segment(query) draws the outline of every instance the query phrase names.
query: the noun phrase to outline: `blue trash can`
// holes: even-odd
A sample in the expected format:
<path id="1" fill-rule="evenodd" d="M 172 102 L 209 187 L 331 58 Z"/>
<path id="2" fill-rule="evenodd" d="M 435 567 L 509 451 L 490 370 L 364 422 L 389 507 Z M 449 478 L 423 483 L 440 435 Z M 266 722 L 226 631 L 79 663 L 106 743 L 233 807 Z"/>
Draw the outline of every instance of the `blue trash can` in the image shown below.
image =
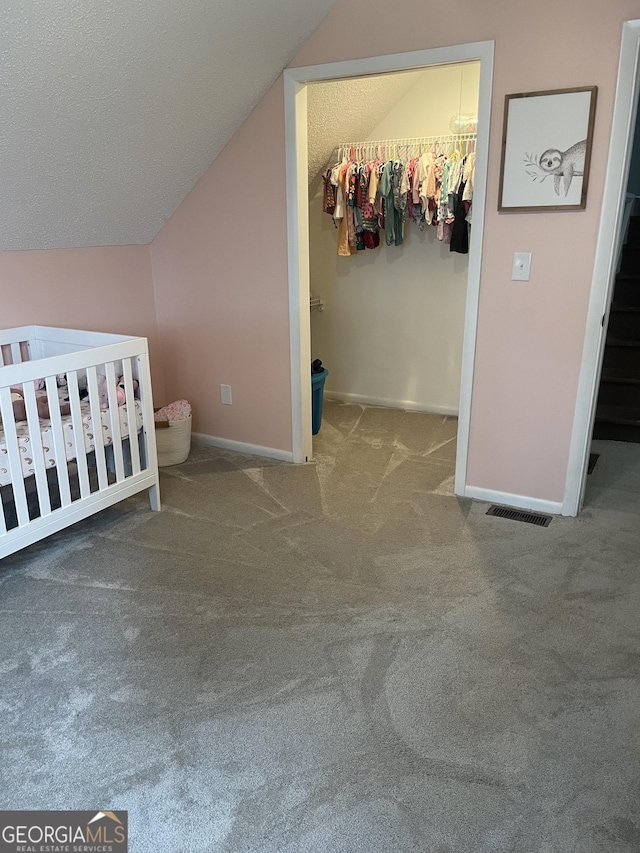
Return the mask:
<path id="1" fill-rule="evenodd" d="M 316 435 L 320 432 L 322 417 L 323 395 L 325 380 L 328 374 L 328 370 L 324 369 L 321 373 L 312 374 L 311 378 L 312 386 L 312 434 Z"/>

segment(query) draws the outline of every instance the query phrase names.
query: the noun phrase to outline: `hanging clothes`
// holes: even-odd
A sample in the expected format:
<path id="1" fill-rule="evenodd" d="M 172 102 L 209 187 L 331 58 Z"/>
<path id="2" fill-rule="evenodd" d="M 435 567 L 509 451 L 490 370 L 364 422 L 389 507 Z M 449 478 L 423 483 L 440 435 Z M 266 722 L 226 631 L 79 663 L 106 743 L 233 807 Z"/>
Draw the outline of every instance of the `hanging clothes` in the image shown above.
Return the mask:
<path id="1" fill-rule="evenodd" d="M 333 216 L 335 212 L 336 202 L 336 189 L 331 180 L 332 169 L 330 168 L 324 172 L 322 176 L 324 184 L 323 199 L 323 212 Z"/>
<path id="2" fill-rule="evenodd" d="M 463 254 L 467 254 L 469 250 L 468 229 L 468 224 L 466 220 L 467 210 L 464 200 L 464 194 L 466 186 L 466 182 L 462 180 L 459 185 L 458 191 L 454 196 L 453 206 L 454 214 L 454 220 L 452 228 L 450 243 L 450 251 Z"/>
<path id="3" fill-rule="evenodd" d="M 384 203 L 385 241 L 387 246 L 400 246 L 403 242 L 403 220 L 402 211 L 398 208 L 401 203 L 399 198 L 400 174 L 400 164 L 396 164 L 390 159 L 384 166 L 379 185 L 379 192 Z"/>
<path id="4" fill-rule="evenodd" d="M 352 254 L 349 239 L 347 208 L 349 207 L 344 203 L 348 193 L 347 182 L 348 178 L 347 175 L 349 163 L 346 161 L 339 166 L 338 174 L 339 200 L 336 206 L 336 210 L 334 214 L 335 219 L 339 220 L 338 237 L 338 245 L 337 252 L 339 256 L 348 256 Z M 337 216 L 339 212 L 342 216 Z"/>
<path id="5" fill-rule="evenodd" d="M 370 143 L 354 146 L 342 146 L 345 154 L 340 161 L 323 171 L 323 211 L 332 216 L 338 231 L 337 254 L 344 257 L 380 247 L 380 231 L 384 231 L 385 246 L 401 246 L 404 242 L 405 221 L 413 222 L 421 231 L 428 225 L 435 226 L 437 239 L 449 244 L 451 252 L 468 253 L 468 235 L 471 219 L 475 162 L 475 152 L 461 156 L 459 137 L 451 137 L 446 151 L 447 139 L 425 146 L 421 140 L 402 143 Z M 369 158 L 355 157 L 366 150 Z M 393 158 L 384 155 L 388 151 L 393 154 Z"/>

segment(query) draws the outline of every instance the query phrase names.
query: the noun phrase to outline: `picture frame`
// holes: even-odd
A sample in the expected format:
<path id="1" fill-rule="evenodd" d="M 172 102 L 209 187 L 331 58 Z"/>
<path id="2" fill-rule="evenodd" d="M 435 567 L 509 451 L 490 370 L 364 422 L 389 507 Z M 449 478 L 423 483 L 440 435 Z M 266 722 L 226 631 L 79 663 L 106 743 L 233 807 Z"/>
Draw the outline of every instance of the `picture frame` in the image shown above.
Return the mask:
<path id="1" fill-rule="evenodd" d="M 597 95 L 597 86 L 583 87 L 505 95 L 504 118 L 498 208 L 502 212 L 519 212 L 573 210 L 585 209 L 586 205 Z"/>

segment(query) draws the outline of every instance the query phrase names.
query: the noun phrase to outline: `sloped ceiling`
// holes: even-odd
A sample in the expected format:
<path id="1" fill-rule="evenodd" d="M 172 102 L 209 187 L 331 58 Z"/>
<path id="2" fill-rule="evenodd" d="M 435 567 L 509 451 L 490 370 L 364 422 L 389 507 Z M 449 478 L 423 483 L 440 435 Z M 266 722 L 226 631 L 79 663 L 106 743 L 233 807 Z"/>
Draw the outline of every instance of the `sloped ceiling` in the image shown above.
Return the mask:
<path id="1" fill-rule="evenodd" d="M 310 190 L 313 194 L 319 183 L 321 171 L 335 158 L 337 144 L 344 142 L 357 142 L 366 140 L 374 128 L 378 126 L 399 100 L 428 72 L 418 70 L 312 84 L 308 88 L 308 157 Z"/>
<path id="2" fill-rule="evenodd" d="M 0 132 L 0 250 L 148 243 L 327 13 L 336 0 L 60 0 L 4 0 L 0 14 L 0 114 L 3 122 Z"/>

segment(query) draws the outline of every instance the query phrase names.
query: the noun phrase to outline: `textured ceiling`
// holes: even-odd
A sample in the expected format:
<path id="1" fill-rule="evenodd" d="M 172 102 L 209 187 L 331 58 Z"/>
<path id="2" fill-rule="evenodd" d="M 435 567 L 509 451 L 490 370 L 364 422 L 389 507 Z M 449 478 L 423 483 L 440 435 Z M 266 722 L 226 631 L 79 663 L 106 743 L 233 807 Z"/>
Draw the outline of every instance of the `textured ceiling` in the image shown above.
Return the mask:
<path id="1" fill-rule="evenodd" d="M 37 0 L 4 0 L 0 13 L 0 116 L 0 206 L 2 210 L 0 250 L 140 243 L 149 242 L 333 5 L 335 0 Z"/>
<path id="2" fill-rule="evenodd" d="M 428 72 L 419 70 L 314 84 L 308 87 L 308 153 L 310 190 L 314 192 L 319 180 L 319 174 L 334 157 L 339 142 L 356 142 L 365 140 L 404 95 Z"/>

